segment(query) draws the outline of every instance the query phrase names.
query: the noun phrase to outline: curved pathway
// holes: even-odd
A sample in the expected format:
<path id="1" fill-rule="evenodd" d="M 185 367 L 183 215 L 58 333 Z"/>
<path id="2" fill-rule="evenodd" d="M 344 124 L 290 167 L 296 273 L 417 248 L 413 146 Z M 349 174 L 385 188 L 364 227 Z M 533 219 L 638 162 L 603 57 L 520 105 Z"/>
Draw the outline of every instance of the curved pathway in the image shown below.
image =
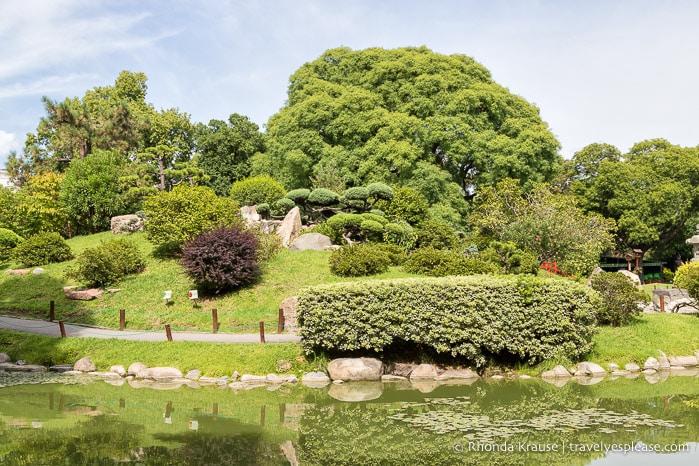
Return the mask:
<path id="1" fill-rule="evenodd" d="M 153 331 L 123 331 L 65 323 L 64 326 L 67 337 L 77 337 L 145 341 L 167 341 L 167 336 L 165 330 Z M 58 322 L 50 322 L 37 320 L 23 319 L 5 316 L 0 316 L 0 329 L 4 329 L 55 337 L 61 337 L 60 328 Z M 260 343 L 260 334 L 238 334 L 191 332 L 178 332 L 172 331 L 172 341 L 187 341 L 233 343 Z M 270 343 L 281 343 L 292 342 L 297 343 L 302 340 L 299 336 L 286 333 L 279 334 L 275 333 L 265 334 L 265 342 Z"/>

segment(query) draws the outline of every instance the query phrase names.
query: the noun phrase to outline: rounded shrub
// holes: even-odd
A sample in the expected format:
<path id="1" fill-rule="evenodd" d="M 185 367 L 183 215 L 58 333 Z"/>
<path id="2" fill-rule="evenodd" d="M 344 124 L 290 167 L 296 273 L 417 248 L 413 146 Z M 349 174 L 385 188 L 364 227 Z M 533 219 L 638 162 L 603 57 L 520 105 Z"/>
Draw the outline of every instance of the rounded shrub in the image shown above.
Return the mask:
<path id="1" fill-rule="evenodd" d="M 217 293 L 233 289 L 253 283 L 260 277 L 261 273 L 258 251 L 258 240 L 254 234 L 239 227 L 222 227 L 200 235 L 196 237 L 183 248 L 181 262 L 186 274 L 202 288 Z"/>
<path id="2" fill-rule="evenodd" d="M 145 268 L 145 261 L 141 252 L 135 244 L 127 240 L 120 239 L 106 242 L 96 247 L 86 249 L 76 257 L 76 263 L 67 272 L 68 277 L 92 286 L 103 286 L 115 284 L 128 275 L 139 273 Z"/>
<path id="3" fill-rule="evenodd" d="M 443 221 L 430 219 L 424 221 L 419 224 L 416 230 L 417 236 L 417 242 L 416 247 L 420 248 L 425 247 L 434 247 L 435 249 L 456 250 L 459 243 L 459 238 L 455 231 L 450 225 Z"/>
<path id="4" fill-rule="evenodd" d="M 498 267 L 494 264 L 483 260 L 478 257 L 465 257 L 461 254 L 450 251 L 437 249 L 432 247 L 426 247 L 415 250 L 408 257 L 403 266 L 407 272 L 438 277 L 452 275 L 494 274 L 499 272 Z"/>
<path id="5" fill-rule="evenodd" d="M 386 223 L 384 226 L 384 240 L 385 242 L 399 246 L 407 250 L 410 250 L 414 248 L 417 238 L 413 228 L 406 222 L 401 221 L 393 223 Z"/>
<path id="6" fill-rule="evenodd" d="M 591 278 L 590 285 L 602 298 L 601 303 L 596 312 L 597 319 L 599 324 L 615 326 L 622 326 L 631 322 L 634 316 L 640 314 L 642 311 L 638 304 L 648 302 L 648 296 L 642 291 L 636 288 L 627 277 L 622 274 L 615 272 L 600 272 Z"/>
<path id="7" fill-rule="evenodd" d="M 366 276 L 386 272 L 391 264 L 391 259 L 388 254 L 370 243 L 365 243 L 354 245 L 346 245 L 337 250 L 333 251 L 329 259 L 330 271 L 335 275 L 346 277 Z"/>
<path id="8" fill-rule="evenodd" d="M 35 266 L 66 261 L 72 259 L 73 257 L 70 247 L 62 237 L 57 233 L 51 231 L 46 233 L 41 233 L 31 236 L 17 245 L 11 252 L 11 258 L 23 267 Z"/>
<path id="9" fill-rule="evenodd" d="M 273 215 L 280 216 L 284 216 L 292 209 L 296 206 L 294 202 L 288 198 L 282 198 L 275 201 L 271 210 Z"/>
<path id="10" fill-rule="evenodd" d="M 343 196 L 346 200 L 365 201 L 369 198 L 370 194 L 369 190 L 365 187 L 351 187 L 344 191 Z"/>
<path id="11" fill-rule="evenodd" d="M 311 192 L 309 189 L 304 188 L 295 189 L 290 191 L 286 193 L 285 197 L 292 200 L 295 204 L 300 205 L 305 204 Z"/>
<path id="12" fill-rule="evenodd" d="M 699 262 L 689 262 L 681 265 L 676 271 L 673 278 L 674 285 L 680 288 L 686 289 L 689 295 L 694 299 L 699 299 Z"/>
<path id="13" fill-rule="evenodd" d="M 344 243 L 343 235 L 347 234 L 356 236 L 361 230 L 361 224 L 364 219 L 360 214 L 340 213 L 331 217 L 324 223 L 331 233 L 327 235 L 331 238 L 333 243 L 338 244 Z"/>
<path id="14" fill-rule="evenodd" d="M 380 223 L 382 226 L 388 223 L 388 220 L 383 216 L 368 212 L 362 214 L 361 215 L 364 220 L 369 220 Z"/>
<path id="15" fill-rule="evenodd" d="M 389 201 L 393 199 L 394 193 L 393 189 L 389 186 L 383 183 L 375 182 L 376 183 L 371 183 L 366 187 L 369 192 L 369 196 L 376 201 L 379 200 L 384 200 Z"/>
<path id="16" fill-rule="evenodd" d="M 11 230 L 4 228 L 0 228 L 0 261 L 8 259 L 10 255 L 10 251 L 23 241 L 24 239 Z"/>
<path id="17" fill-rule="evenodd" d="M 372 220 L 363 220 L 360 226 L 361 231 L 364 237 L 369 240 L 381 240 L 383 232 L 383 225 L 379 222 Z"/>
<path id="18" fill-rule="evenodd" d="M 307 202 L 312 205 L 317 206 L 325 207 L 334 205 L 338 203 L 340 198 L 340 195 L 328 189 L 324 188 L 316 188 L 309 194 Z"/>
<path id="19" fill-rule="evenodd" d="M 386 243 L 372 243 L 373 247 L 380 251 L 386 253 L 389 257 L 391 261 L 391 265 L 396 266 L 403 264 L 407 258 L 407 254 L 405 249 L 397 245 Z"/>
<path id="20" fill-rule="evenodd" d="M 231 187 L 229 196 L 242 205 L 256 205 L 262 203 L 272 203 L 285 195 L 286 191 L 280 182 L 269 176 L 265 175 L 261 175 L 234 182 Z"/>
<path id="21" fill-rule="evenodd" d="M 266 203 L 261 203 L 256 205 L 256 209 L 257 213 L 263 217 L 268 217 L 271 213 L 271 208 L 270 204 Z"/>

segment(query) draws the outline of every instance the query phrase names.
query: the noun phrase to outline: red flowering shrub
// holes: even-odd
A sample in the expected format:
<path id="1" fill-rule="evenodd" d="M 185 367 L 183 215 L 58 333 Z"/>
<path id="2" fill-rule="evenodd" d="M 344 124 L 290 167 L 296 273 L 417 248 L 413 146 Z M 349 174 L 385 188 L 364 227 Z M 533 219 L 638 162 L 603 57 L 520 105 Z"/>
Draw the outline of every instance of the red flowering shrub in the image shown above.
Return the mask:
<path id="1" fill-rule="evenodd" d="M 237 227 L 223 227 L 198 235 L 184 247 L 182 254 L 182 264 L 188 276 L 204 289 L 218 293 L 250 284 L 257 280 L 261 274 L 261 269 L 258 259 L 258 240 L 254 234 Z"/>

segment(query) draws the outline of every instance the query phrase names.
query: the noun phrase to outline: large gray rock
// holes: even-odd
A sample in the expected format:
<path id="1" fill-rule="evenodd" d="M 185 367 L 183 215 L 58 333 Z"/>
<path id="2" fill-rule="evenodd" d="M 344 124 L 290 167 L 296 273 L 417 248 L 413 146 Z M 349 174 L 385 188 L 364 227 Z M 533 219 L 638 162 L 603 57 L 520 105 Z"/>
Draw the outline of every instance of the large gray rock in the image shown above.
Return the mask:
<path id="1" fill-rule="evenodd" d="M 698 365 L 697 357 L 692 355 L 693 356 L 670 356 L 668 357 L 670 365 L 672 366 L 693 367 Z"/>
<path id="2" fill-rule="evenodd" d="M 640 372 L 640 366 L 634 363 L 627 363 L 624 367 L 624 369 L 630 372 Z"/>
<path id="3" fill-rule="evenodd" d="M 131 214 L 129 215 L 125 215 L 112 217 L 110 225 L 113 234 L 127 234 L 143 230 L 143 219 L 136 215 Z"/>
<path id="4" fill-rule="evenodd" d="M 329 375 L 332 380 L 355 381 L 379 381 L 383 372 L 383 364 L 380 360 L 373 358 L 340 358 L 332 361 L 328 364 L 327 369 Z"/>
<path id="5" fill-rule="evenodd" d="M 639 276 L 636 274 L 627 270 L 620 270 L 616 272 L 619 273 L 625 276 L 631 281 L 633 285 L 640 289 L 641 289 L 641 282 Z"/>
<path id="6" fill-rule="evenodd" d="M 582 362 L 577 365 L 577 369 L 575 373 L 576 376 L 585 376 L 592 377 L 603 376 L 607 373 L 604 368 L 597 364 L 592 362 Z"/>
<path id="7" fill-rule="evenodd" d="M 547 378 L 551 379 L 562 378 L 570 378 L 571 376 L 570 372 L 562 365 L 556 365 L 552 370 L 546 371 L 542 373 L 541 377 L 547 379 Z"/>
<path id="8" fill-rule="evenodd" d="M 144 363 L 140 362 L 134 362 L 128 367 L 127 371 L 127 375 L 132 375 L 134 376 L 141 371 L 146 369 L 147 367 L 148 366 Z"/>
<path id="9" fill-rule="evenodd" d="M 0 363 L 4 363 L 12 361 L 11 360 L 11 358 L 5 353 L 0 353 Z"/>
<path id="10" fill-rule="evenodd" d="M 182 378 L 182 374 L 180 370 L 172 367 L 154 367 L 141 370 L 136 374 L 136 378 L 143 379 L 150 379 L 154 380 L 167 379 Z"/>
<path id="11" fill-rule="evenodd" d="M 410 380 L 421 379 L 435 379 L 439 375 L 437 370 L 435 366 L 431 364 L 420 364 L 411 371 L 410 376 Z"/>
<path id="12" fill-rule="evenodd" d="M 597 275 L 603 272 L 604 270 L 599 267 L 596 267 L 591 273 L 586 283 L 587 287 L 591 286 L 592 279 Z"/>
<path id="13" fill-rule="evenodd" d="M 260 215 L 257 212 L 255 206 L 244 206 L 240 208 L 243 219 L 245 219 L 248 225 L 252 225 L 255 223 L 260 221 L 261 219 Z"/>
<path id="14" fill-rule="evenodd" d="M 101 289 L 80 289 L 74 286 L 69 286 L 63 288 L 64 293 L 67 299 L 88 301 L 99 297 L 103 294 Z"/>
<path id="15" fill-rule="evenodd" d="M 646 370 L 653 370 L 657 371 L 658 370 L 660 365 L 657 359 L 653 358 L 654 357 L 650 357 L 644 362 L 643 369 Z"/>
<path id="16" fill-rule="evenodd" d="M 301 379 L 301 383 L 306 386 L 312 388 L 321 388 L 331 383 L 330 379 L 324 372 L 317 371 L 304 374 Z"/>
<path id="17" fill-rule="evenodd" d="M 380 398 L 383 390 L 383 386 L 381 383 L 371 382 L 351 382 L 353 383 L 334 384 L 329 388 L 328 393 L 329 396 L 343 402 L 358 402 L 367 401 Z"/>
<path id="18" fill-rule="evenodd" d="M 0 371 L 15 372 L 44 372 L 48 369 L 44 366 L 35 365 L 19 364 L 13 364 L 8 362 L 6 363 L 0 363 Z"/>
<path id="19" fill-rule="evenodd" d="M 464 369 L 450 369 L 437 376 L 434 380 L 443 381 L 450 380 L 473 379 L 479 378 L 478 374 L 469 368 Z"/>
<path id="20" fill-rule="evenodd" d="M 292 242 L 289 249 L 293 251 L 300 251 L 311 250 L 322 251 L 331 246 L 332 246 L 332 241 L 328 236 L 318 233 L 307 233 L 302 235 L 301 235 Z"/>
<path id="21" fill-rule="evenodd" d="M 78 360 L 73 366 L 73 370 L 77 371 L 86 372 L 91 372 L 96 370 L 95 364 L 91 361 L 89 357 L 85 357 Z"/>
<path id="22" fill-rule="evenodd" d="M 302 227 L 300 211 L 297 205 L 288 212 L 278 229 L 276 230 L 277 235 L 281 237 L 283 246 L 288 248 L 292 242 L 298 237 Z"/>
<path id="23" fill-rule="evenodd" d="M 390 374 L 395 376 L 408 377 L 417 365 L 415 364 L 395 362 L 396 363 L 391 363 L 387 366 L 386 371 L 387 374 Z"/>
<path id="24" fill-rule="evenodd" d="M 121 365 L 112 365 L 110 368 L 110 372 L 114 373 L 122 377 L 126 376 L 126 369 Z"/>

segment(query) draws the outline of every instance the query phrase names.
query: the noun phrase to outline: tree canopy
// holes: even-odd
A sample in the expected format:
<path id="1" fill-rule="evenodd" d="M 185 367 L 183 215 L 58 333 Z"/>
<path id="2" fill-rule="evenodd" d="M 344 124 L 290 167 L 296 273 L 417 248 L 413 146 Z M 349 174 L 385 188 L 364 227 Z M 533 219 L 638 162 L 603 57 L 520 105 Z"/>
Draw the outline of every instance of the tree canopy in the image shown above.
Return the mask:
<path id="1" fill-rule="evenodd" d="M 347 187 L 378 181 L 401 185 L 409 184 L 426 163 L 448 172 L 451 181 L 461 187 L 463 196 L 470 197 L 481 187 L 494 185 L 503 178 L 516 178 L 525 186 L 552 179 L 563 161 L 558 153 L 559 143 L 542 120 L 536 107 L 493 81 L 488 70 L 470 57 L 463 55 L 440 55 L 424 47 L 387 50 L 377 48 L 355 51 L 345 48 L 329 49 L 317 59 L 302 66 L 291 76 L 287 103 L 268 123 L 268 153 L 257 158 L 254 165 L 267 169 L 289 189 L 309 187 L 317 171 L 329 166 L 335 167 Z"/>

